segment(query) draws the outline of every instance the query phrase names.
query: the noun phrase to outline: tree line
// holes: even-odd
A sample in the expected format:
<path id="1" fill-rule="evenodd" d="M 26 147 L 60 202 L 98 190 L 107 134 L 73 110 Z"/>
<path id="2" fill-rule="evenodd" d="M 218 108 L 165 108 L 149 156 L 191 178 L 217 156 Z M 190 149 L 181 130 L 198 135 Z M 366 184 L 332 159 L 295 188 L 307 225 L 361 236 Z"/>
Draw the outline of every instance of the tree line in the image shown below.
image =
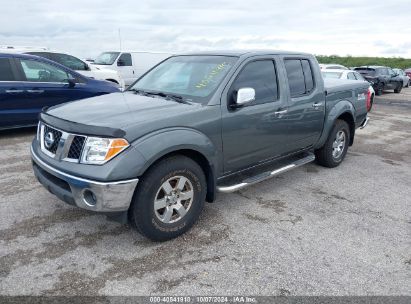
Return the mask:
<path id="1" fill-rule="evenodd" d="M 411 59 L 409 59 L 398 57 L 359 57 L 345 56 L 330 55 L 332 56 L 317 55 L 316 57 L 319 63 L 327 64 L 330 63 L 334 63 L 343 65 L 347 67 L 354 67 L 371 65 L 388 66 L 388 67 L 404 69 L 411 68 Z"/>

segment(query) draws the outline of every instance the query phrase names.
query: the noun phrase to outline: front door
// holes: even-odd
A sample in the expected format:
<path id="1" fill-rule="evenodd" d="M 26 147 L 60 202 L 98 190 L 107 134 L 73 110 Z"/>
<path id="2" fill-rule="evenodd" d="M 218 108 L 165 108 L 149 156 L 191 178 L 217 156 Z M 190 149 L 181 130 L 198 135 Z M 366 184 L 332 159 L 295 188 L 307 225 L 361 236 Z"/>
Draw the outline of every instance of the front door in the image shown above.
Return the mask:
<path id="1" fill-rule="evenodd" d="M 283 143 L 286 138 L 286 126 L 283 120 L 283 115 L 287 109 L 286 97 L 280 92 L 279 88 L 275 58 L 259 58 L 246 61 L 240 68 L 238 72 L 229 83 L 223 94 L 221 106 L 222 108 L 222 133 L 224 164 L 224 170 L 225 174 L 237 171 L 251 166 L 279 155 L 283 152 Z M 236 94 L 240 88 L 254 88 L 256 95 L 254 101 L 239 108 L 234 108 L 231 106 L 236 97 Z"/>
<path id="2" fill-rule="evenodd" d="M 51 106 L 78 99 L 91 96 L 82 90 L 82 84 L 76 84 L 70 85 L 68 81 L 70 78 L 74 83 L 76 80 L 69 72 L 61 68 L 40 60 L 32 59 L 16 59 L 16 63 L 17 67 L 20 71 L 21 77 L 20 88 L 22 92 L 21 96 L 16 101 L 13 106 L 15 110 L 20 112 L 20 118 L 33 123 L 37 122 L 39 112 L 41 112 L 42 108 Z"/>
<path id="3" fill-rule="evenodd" d="M 128 86 L 134 82 L 135 78 L 135 73 L 133 65 L 133 61 L 132 57 L 130 53 L 122 53 L 119 57 L 117 61 L 118 71 L 121 77 L 124 81 L 126 86 Z"/>

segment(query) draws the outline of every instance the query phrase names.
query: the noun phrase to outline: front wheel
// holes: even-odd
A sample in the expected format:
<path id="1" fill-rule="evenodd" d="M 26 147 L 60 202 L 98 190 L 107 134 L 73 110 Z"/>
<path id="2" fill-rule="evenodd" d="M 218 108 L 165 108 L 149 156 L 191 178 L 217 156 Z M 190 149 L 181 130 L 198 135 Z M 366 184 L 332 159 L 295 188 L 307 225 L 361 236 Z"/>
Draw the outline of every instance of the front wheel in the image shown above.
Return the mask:
<path id="1" fill-rule="evenodd" d="M 403 83 L 399 83 L 396 88 L 395 90 L 394 88 L 394 93 L 400 93 L 403 87 Z"/>
<path id="2" fill-rule="evenodd" d="M 316 159 L 317 163 L 323 166 L 331 168 L 336 167 L 343 161 L 347 152 L 349 144 L 350 134 L 350 130 L 348 125 L 345 121 L 341 120 L 337 120 L 326 141 L 323 147 L 315 151 Z"/>
<path id="3" fill-rule="evenodd" d="M 136 190 L 129 213 L 130 213 L 130 222 L 140 233 L 152 240 L 157 241 L 165 241 L 176 237 L 189 230 L 199 217 L 204 206 L 206 193 L 206 181 L 204 173 L 202 169 L 196 162 L 189 158 L 184 156 L 173 156 L 162 160 L 149 169 L 141 179 Z"/>

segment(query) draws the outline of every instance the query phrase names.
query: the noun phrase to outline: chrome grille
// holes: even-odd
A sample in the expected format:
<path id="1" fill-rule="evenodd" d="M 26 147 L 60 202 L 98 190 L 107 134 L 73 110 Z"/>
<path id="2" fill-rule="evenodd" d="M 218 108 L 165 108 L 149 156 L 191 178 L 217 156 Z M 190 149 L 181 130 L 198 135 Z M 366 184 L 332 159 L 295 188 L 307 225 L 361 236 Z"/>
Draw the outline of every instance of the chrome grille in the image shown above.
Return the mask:
<path id="1" fill-rule="evenodd" d="M 80 159 L 82 151 L 86 138 L 87 137 L 75 135 L 77 136 L 74 136 L 72 143 L 71 143 L 67 157 L 67 158 L 72 159 L 76 159 L 76 160 Z"/>
<path id="2" fill-rule="evenodd" d="M 82 151 L 87 138 L 87 136 L 76 134 L 69 133 L 55 128 L 51 126 L 44 124 L 42 121 L 39 125 L 39 129 L 38 133 L 39 135 L 40 145 L 42 152 L 51 157 L 55 159 L 72 162 L 79 162 L 81 157 Z"/>
<path id="3" fill-rule="evenodd" d="M 62 136 L 62 132 L 46 125 L 44 127 L 44 131 L 42 135 L 42 139 L 44 144 L 44 148 L 48 151 L 53 154 L 56 154 L 57 149 L 61 138 Z"/>

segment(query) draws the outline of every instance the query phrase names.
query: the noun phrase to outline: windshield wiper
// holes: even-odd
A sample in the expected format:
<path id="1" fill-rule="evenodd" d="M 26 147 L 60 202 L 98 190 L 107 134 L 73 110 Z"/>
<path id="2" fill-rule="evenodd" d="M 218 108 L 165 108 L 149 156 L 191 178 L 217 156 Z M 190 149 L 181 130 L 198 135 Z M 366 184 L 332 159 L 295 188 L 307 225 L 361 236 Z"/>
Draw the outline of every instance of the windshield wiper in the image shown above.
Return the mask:
<path id="1" fill-rule="evenodd" d="M 143 90 L 135 89 L 131 89 L 127 91 L 131 91 L 135 93 L 135 94 L 139 94 L 145 96 L 147 96 L 148 92 L 147 92 Z"/>
<path id="2" fill-rule="evenodd" d="M 187 104 L 192 104 L 184 99 L 182 96 L 174 94 L 170 94 L 161 92 L 153 92 L 149 91 L 151 92 L 144 92 L 149 95 L 159 96 L 164 98 L 173 100 L 180 103 Z"/>

